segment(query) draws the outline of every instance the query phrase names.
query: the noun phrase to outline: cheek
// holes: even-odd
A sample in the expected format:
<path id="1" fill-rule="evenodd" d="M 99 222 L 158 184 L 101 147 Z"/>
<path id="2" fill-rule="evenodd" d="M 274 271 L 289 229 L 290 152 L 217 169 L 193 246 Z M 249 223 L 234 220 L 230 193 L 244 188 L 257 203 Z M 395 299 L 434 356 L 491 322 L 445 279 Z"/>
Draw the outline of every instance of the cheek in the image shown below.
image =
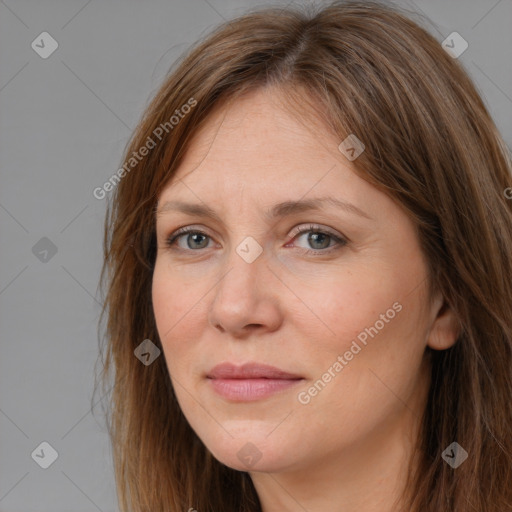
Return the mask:
<path id="1" fill-rule="evenodd" d="M 296 328 L 302 339 L 310 343 L 309 351 L 314 346 L 314 353 L 321 360 L 326 354 L 335 355 L 342 354 L 350 348 L 352 341 L 358 338 L 363 342 L 369 335 L 365 330 L 377 322 L 382 331 L 389 330 L 389 323 L 383 324 L 379 317 L 389 310 L 388 317 L 397 317 L 393 304 L 399 295 L 397 284 L 390 276 L 384 278 L 380 270 L 367 266 L 364 270 L 340 271 L 331 271 L 324 275 L 318 274 L 308 277 L 308 283 L 289 282 L 291 288 L 301 300 L 295 307 L 297 311 L 291 313 L 291 323 L 297 322 Z M 284 306 L 288 312 L 290 304 Z"/>
<path id="2" fill-rule="evenodd" d="M 328 401 L 341 404 L 346 391 L 350 389 L 360 403 L 371 402 L 378 388 L 385 386 L 380 379 L 393 389 L 407 388 L 413 382 L 425 348 L 423 336 L 425 319 L 422 315 L 421 301 L 423 300 L 418 290 L 412 293 L 410 283 L 395 269 L 386 270 L 382 266 L 375 270 L 356 271 L 340 273 L 333 279 L 316 278 L 314 286 L 303 286 L 298 294 L 307 306 L 296 310 L 293 321 L 296 332 L 301 334 L 296 353 L 307 354 L 311 380 L 315 382 L 324 375 L 329 383 L 321 393 Z M 330 379 L 329 373 L 337 376 Z"/>
<path id="3" fill-rule="evenodd" d="M 206 293 L 196 289 L 197 285 L 192 286 L 177 272 L 172 271 L 157 261 L 154 273 L 152 287 L 152 301 L 156 324 L 170 372 L 176 369 L 176 361 L 181 366 L 185 365 L 189 355 L 193 349 L 193 339 L 200 339 L 199 333 L 201 329 L 199 311 L 202 305 L 200 298 Z M 170 353 L 174 357 L 169 357 Z"/>

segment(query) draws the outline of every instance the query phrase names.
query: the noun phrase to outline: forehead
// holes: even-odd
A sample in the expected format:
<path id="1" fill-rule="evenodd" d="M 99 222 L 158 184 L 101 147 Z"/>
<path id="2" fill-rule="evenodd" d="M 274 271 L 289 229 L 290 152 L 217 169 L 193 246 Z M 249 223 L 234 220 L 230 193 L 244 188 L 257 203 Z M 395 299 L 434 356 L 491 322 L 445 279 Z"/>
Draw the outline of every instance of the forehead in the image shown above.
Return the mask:
<path id="1" fill-rule="evenodd" d="M 339 139 L 315 113 L 310 111 L 298 112 L 291 107 L 282 91 L 273 89 L 260 89 L 237 99 L 224 107 L 216 109 L 193 136 L 183 160 L 167 185 L 168 190 L 173 184 L 183 179 L 189 186 L 200 187 L 222 186 L 226 191 L 237 183 L 246 187 L 268 187 L 269 182 L 278 187 L 294 187 L 298 193 L 306 187 L 312 187 L 335 166 L 339 169 L 334 173 L 342 180 L 347 171 L 353 173 L 352 164 L 338 151 Z"/>
<path id="2" fill-rule="evenodd" d="M 364 179 L 338 147 L 341 141 L 318 116 L 309 112 L 303 116 L 299 115 L 274 91 L 260 90 L 234 101 L 227 106 L 214 111 L 193 137 L 186 153 L 174 175 L 159 194 L 156 212 L 158 220 L 161 210 L 176 211 L 176 202 L 183 203 L 178 209 L 194 216 L 220 219 L 227 215 L 234 221 L 249 222 L 262 215 L 271 218 L 306 210 L 304 205 L 297 206 L 292 203 L 331 197 L 334 201 L 323 201 L 321 208 L 340 209 L 351 215 L 352 222 L 374 222 L 379 224 L 391 219 L 396 223 L 404 215 L 388 196 Z M 344 202 L 345 206 L 333 205 L 335 201 Z M 363 211 L 367 216 L 355 214 L 356 210 Z"/>

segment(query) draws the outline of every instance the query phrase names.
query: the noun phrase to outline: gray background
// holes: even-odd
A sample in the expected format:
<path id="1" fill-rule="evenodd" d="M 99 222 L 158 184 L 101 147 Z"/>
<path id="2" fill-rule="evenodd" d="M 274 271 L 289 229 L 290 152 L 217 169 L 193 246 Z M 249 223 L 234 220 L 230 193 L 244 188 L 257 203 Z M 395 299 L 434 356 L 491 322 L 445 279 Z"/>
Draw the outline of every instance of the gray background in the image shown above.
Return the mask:
<path id="1" fill-rule="evenodd" d="M 0 233 L 0 322 L 1 344 L 0 377 L 0 512 L 117 510 L 109 443 L 101 413 L 101 394 L 96 394 L 97 406 L 90 408 L 98 346 L 96 332 L 100 309 L 97 287 L 102 260 L 102 230 L 106 202 L 93 198 L 92 189 L 102 185 L 120 166 L 122 152 L 139 118 L 173 61 L 194 41 L 222 21 L 266 2 L 217 0 L 167 1 L 44 1 L 0 0 Z M 474 80 L 510 148 L 512 135 L 512 4 L 511 0 L 437 1 L 418 0 L 396 2 L 426 15 L 436 25 L 428 27 L 440 43 L 454 30 L 470 43 L 460 58 Z M 50 33 L 60 46 L 51 56 L 43 60 L 30 45 L 44 30 Z M 42 469 L 30 455 L 45 440 L 58 451 L 58 457 L 48 469 Z M 49 244 L 45 237 L 57 248 L 56 254 L 42 252 Z"/>

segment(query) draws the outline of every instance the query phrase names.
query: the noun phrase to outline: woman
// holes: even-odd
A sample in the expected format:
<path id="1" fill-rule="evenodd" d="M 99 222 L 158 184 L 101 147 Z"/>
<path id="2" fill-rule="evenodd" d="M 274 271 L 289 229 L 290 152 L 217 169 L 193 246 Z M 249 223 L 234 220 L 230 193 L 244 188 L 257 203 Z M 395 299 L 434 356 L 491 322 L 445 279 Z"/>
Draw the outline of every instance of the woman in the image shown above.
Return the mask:
<path id="1" fill-rule="evenodd" d="M 512 204 L 503 193 L 512 184 L 511 159 L 494 124 L 466 73 L 435 39 L 398 10 L 371 2 L 334 3 L 314 13 L 286 8 L 254 12 L 221 26 L 187 55 L 162 85 L 133 135 L 105 222 L 105 262 L 101 282 L 108 287 L 104 312 L 108 317 L 103 382 L 113 375 L 110 424 L 121 511 L 265 511 L 512 511 L 512 262 Z"/>

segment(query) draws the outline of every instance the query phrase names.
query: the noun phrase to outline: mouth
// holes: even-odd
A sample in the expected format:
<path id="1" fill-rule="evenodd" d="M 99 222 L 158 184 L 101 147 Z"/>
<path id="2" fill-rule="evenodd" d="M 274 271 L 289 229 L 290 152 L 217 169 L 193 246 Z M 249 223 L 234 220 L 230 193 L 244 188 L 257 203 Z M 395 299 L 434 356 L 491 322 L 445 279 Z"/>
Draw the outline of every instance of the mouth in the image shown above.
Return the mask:
<path id="1" fill-rule="evenodd" d="M 206 376 L 207 379 L 214 391 L 221 396 L 231 401 L 242 402 L 260 400 L 293 387 L 305 379 L 301 376 L 293 374 L 272 366 L 255 363 L 249 363 L 239 366 L 229 363 L 223 363 L 214 367 Z"/>

